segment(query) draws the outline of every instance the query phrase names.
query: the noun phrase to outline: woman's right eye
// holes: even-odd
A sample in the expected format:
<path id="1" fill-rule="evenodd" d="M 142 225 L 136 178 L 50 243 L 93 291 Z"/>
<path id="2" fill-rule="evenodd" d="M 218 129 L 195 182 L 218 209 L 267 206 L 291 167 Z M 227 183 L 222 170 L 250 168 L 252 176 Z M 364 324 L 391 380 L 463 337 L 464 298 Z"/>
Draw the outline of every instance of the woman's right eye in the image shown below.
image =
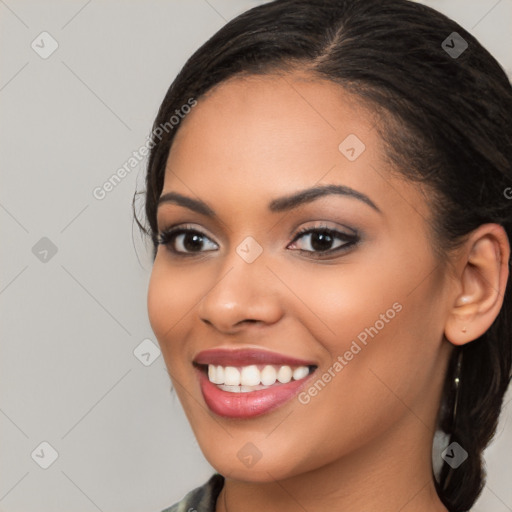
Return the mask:
<path id="1" fill-rule="evenodd" d="M 158 244 L 164 245 L 173 253 L 177 255 L 184 256 L 192 254 L 199 254 L 206 251 L 200 250 L 204 239 L 210 240 L 205 234 L 196 229 L 183 226 L 166 230 L 159 234 L 158 239 Z M 218 246 L 212 242 L 211 242 L 215 249 Z M 174 247 L 178 245 L 178 249 Z"/>

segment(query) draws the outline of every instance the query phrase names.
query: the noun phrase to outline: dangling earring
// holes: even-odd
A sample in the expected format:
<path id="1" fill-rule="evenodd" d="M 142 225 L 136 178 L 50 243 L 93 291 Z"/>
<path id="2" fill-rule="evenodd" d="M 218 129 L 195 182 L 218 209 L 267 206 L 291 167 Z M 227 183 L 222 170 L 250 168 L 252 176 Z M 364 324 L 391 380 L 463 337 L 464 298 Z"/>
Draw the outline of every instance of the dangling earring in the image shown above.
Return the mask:
<path id="1" fill-rule="evenodd" d="M 451 422 L 451 432 L 454 432 L 456 428 L 457 412 L 459 397 L 459 393 L 461 382 L 461 369 L 463 357 L 463 352 L 461 348 L 459 350 L 456 369 L 454 378 L 453 383 L 455 390 L 455 396 Z M 453 473 L 453 468 L 454 467 L 450 466 L 447 477 L 444 482 L 443 489 L 446 489 Z"/>
<path id="2" fill-rule="evenodd" d="M 462 365 L 463 352 L 461 348 L 458 357 L 455 378 L 454 377 L 455 394 L 454 407 L 452 417 L 452 431 L 454 431 L 456 426 L 457 409 L 459 396 L 461 367 Z M 465 333 L 465 327 L 464 330 Z"/>

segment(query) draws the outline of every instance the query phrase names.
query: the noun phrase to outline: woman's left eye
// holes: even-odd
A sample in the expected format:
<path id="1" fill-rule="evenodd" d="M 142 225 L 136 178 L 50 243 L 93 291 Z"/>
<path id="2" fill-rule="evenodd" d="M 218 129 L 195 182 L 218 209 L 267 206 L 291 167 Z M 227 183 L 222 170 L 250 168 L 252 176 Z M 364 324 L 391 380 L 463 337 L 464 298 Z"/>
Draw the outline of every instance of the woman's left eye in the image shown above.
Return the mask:
<path id="1" fill-rule="evenodd" d="M 359 241 L 359 235 L 344 233 L 334 229 L 326 227 L 317 227 L 315 228 L 306 228 L 299 231 L 293 240 L 291 246 L 296 245 L 297 240 L 302 239 L 309 239 L 309 243 L 304 245 L 310 246 L 312 250 L 298 248 L 299 252 L 309 254 L 316 258 L 331 254 L 346 249 Z M 210 241 L 210 240 L 205 234 L 195 229 L 183 226 L 183 227 L 174 228 L 164 231 L 158 235 L 158 244 L 164 245 L 174 254 L 181 256 L 190 256 L 204 252 L 209 252 L 201 250 L 204 240 L 208 240 L 213 247 L 210 251 L 215 249 L 218 245 Z M 336 239 L 341 242 L 336 247 L 330 247 Z"/>
<path id="2" fill-rule="evenodd" d="M 310 253 L 315 257 L 320 257 L 348 249 L 359 241 L 359 236 L 355 234 L 344 233 L 334 229 L 326 227 L 317 227 L 315 228 L 307 228 L 303 229 L 297 234 L 292 243 L 295 244 L 296 240 L 302 238 L 307 239 L 309 236 L 309 241 L 308 245 L 314 250 L 297 249 L 303 253 Z M 340 243 L 336 246 L 331 248 L 327 247 L 334 243 L 336 239 L 345 243 Z"/>

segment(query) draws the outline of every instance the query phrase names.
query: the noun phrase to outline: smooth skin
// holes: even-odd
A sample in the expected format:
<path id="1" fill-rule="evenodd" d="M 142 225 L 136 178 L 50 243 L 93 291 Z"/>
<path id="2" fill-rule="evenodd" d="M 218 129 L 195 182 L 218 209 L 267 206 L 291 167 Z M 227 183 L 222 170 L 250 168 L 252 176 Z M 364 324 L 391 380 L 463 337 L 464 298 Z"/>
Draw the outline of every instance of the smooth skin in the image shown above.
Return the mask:
<path id="1" fill-rule="evenodd" d="M 172 244 L 159 246 L 148 288 L 149 321 L 159 342 L 171 380 L 206 460 L 227 479 L 217 502 L 217 512 L 338 511 L 447 512 L 436 494 L 432 477 L 432 444 L 447 362 L 453 346 L 471 342 L 488 329 L 500 311 L 508 275 L 509 241 L 501 225 L 485 224 L 470 234 L 462 247 L 443 262 L 437 260 L 429 236 L 431 213 L 427 197 L 417 185 L 390 175 L 374 123 L 378 119 L 339 86 L 295 71 L 281 74 L 229 79 L 207 93 L 182 123 L 170 151 L 162 194 L 172 191 L 206 202 L 218 215 L 213 219 L 173 203 L 161 203 L 157 216 L 159 232 L 171 226 L 188 224 L 205 235 L 194 245 L 192 235 L 179 235 Z M 270 412 L 251 419 L 229 419 L 215 415 L 206 405 L 191 361 L 199 351 L 216 347 L 266 349 L 317 362 L 320 378 L 349 348 L 360 333 L 372 326 L 396 303 L 403 307 L 306 405 L 295 399 Z M 328 195 L 284 213 L 269 212 L 268 202 L 309 187 L 328 184 L 344 185 L 368 196 L 381 212 L 352 196 Z M 323 250 L 344 245 L 347 240 L 334 238 L 330 246 L 309 233 L 293 242 L 299 228 L 320 226 L 358 235 L 360 242 L 330 256 Z M 338 148 L 347 135 L 356 134 L 366 149 L 352 162 Z M 253 237 L 263 252 L 249 264 L 236 251 L 245 237 Z M 248 467 L 239 456 L 246 453 L 248 443 L 257 448 L 262 458 Z"/>

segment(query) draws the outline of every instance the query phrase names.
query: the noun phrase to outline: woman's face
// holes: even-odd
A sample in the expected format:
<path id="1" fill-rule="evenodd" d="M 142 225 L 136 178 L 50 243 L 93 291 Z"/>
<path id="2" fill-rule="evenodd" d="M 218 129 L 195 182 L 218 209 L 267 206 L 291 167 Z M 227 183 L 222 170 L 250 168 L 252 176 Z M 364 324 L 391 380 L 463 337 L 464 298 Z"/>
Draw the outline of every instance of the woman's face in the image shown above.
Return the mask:
<path id="1" fill-rule="evenodd" d="M 220 473 L 244 480 L 266 481 L 298 475 L 360 453 L 370 453 L 374 463 L 381 459 L 388 464 L 409 441 L 428 459 L 450 344 L 442 337 L 449 299 L 447 276 L 435 258 L 428 236 L 430 212 L 418 186 L 389 176 L 373 118 L 337 85 L 292 74 L 231 79 L 201 98 L 180 126 L 168 158 L 162 196 L 172 191 L 206 203 L 216 216 L 209 216 L 170 201 L 160 203 L 157 216 L 159 233 L 172 226 L 186 226 L 195 231 L 159 246 L 149 285 L 148 306 L 150 323 L 159 342 L 172 382 L 205 457 Z M 200 351 L 215 348 L 243 348 L 260 349 L 313 362 L 317 367 L 291 399 L 260 414 L 237 417 L 212 410 L 206 402 L 193 361 Z M 327 185 L 349 187 L 355 194 L 326 194 L 286 209 L 269 209 L 269 203 L 310 188 Z M 298 230 L 319 227 L 339 231 L 329 238 L 322 230 L 297 237 Z M 243 400 L 244 393 L 232 394 L 233 400 Z"/>

